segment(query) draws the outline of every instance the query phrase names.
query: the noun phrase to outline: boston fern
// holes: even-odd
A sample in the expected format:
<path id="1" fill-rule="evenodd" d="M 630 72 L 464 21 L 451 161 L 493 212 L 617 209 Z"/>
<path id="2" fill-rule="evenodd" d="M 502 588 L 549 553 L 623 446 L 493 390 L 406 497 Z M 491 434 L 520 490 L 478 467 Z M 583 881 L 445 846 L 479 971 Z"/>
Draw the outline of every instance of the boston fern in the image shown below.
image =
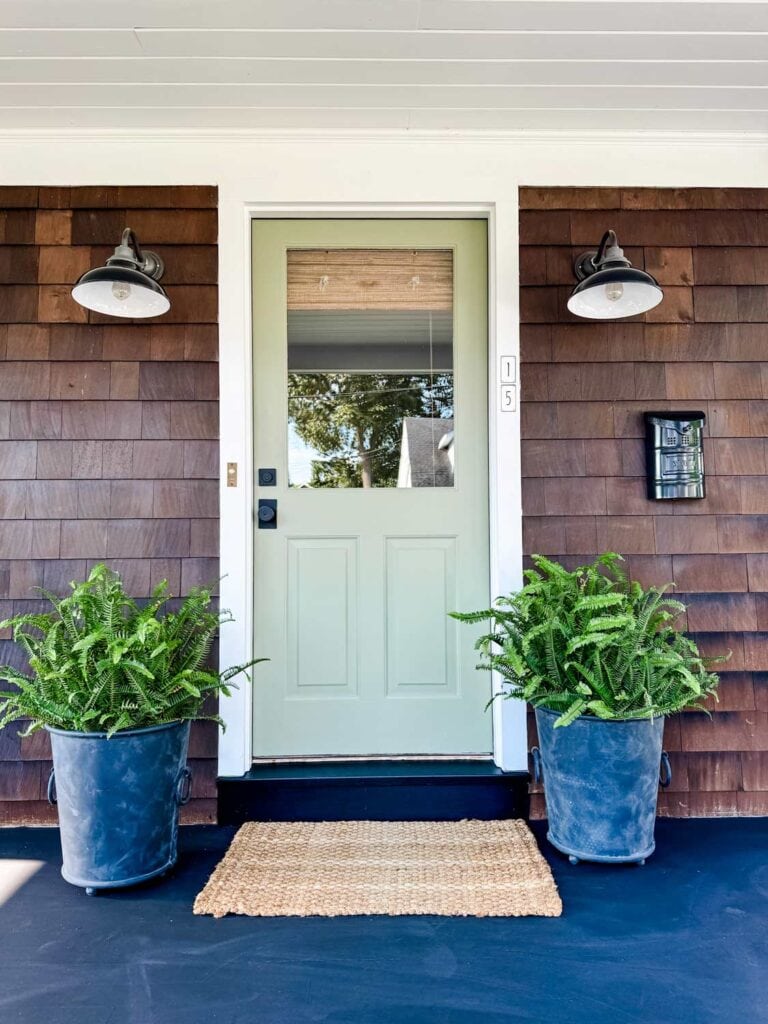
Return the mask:
<path id="1" fill-rule="evenodd" d="M 215 635 L 222 622 L 232 621 L 227 613 L 211 611 L 212 591 L 206 587 L 194 588 L 177 610 L 162 612 L 169 597 L 167 580 L 156 587 L 148 603 L 141 605 L 125 594 L 120 577 L 102 564 L 96 566 L 85 582 L 71 584 L 72 593 L 62 599 L 44 591 L 51 604 L 50 612 L 18 616 L 0 623 L 0 629 L 12 628 L 14 639 L 28 659 L 31 675 L 26 675 L 11 666 L 0 666 L 0 678 L 13 685 L 14 690 L 0 693 L 0 728 L 19 719 L 31 719 L 27 733 L 46 725 L 69 731 L 108 733 L 204 717 L 220 721 L 217 716 L 202 714 L 203 703 L 210 694 L 229 694 L 228 681 L 261 658 L 219 673 L 206 667 Z"/>
<path id="2" fill-rule="evenodd" d="M 479 667 L 500 672 L 505 684 L 505 694 L 560 713 L 555 726 L 567 726 L 582 714 L 611 721 L 669 715 L 691 706 L 700 706 L 703 699 L 715 692 L 719 677 L 708 671 L 709 662 L 701 657 L 695 643 L 673 627 L 685 605 L 666 596 L 667 587 L 646 589 L 626 577 L 618 554 L 606 553 L 591 564 L 571 571 L 539 555 L 532 556 L 536 568 L 525 572 L 526 583 L 518 593 L 498 600 L 493 609 L 453 616 L 468 623 L 491 622 L 491 631 L 476 642 L 485 659 Z"/>

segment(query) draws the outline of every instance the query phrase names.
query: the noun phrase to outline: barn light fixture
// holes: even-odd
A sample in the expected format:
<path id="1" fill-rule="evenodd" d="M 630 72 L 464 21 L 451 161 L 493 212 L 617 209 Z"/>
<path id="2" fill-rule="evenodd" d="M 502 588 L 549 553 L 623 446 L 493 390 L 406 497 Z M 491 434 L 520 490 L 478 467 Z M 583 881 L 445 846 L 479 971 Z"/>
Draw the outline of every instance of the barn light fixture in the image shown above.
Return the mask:
<path id="1" fill-rule="evenodd" d="M 163 288 L 157 283 L 164 271 L 164 261 L 155 253 L 148 250 L 142 250 L 132 230 L 127 228 L 123 231 L 122 240 L 104 266 L 87 271 L 73 287 L 72 294 L 74 299 L 83 306 L 94 311 L 118 317 L 133 318 L 144 318 L 157 316 L 169 311 L 170 302 Z"/>
<path id="2" fill-rule="evenodd" d="M 657 306 L 663 300 L 663 293 L 657 281 L 649 274 L 633 267 L 618 244 L 617 237 L 613 230 L 608 230 L 604 235 L 597 250 L 583 253 L 577 257 L 574 263 L 574 273 L 578 281 L 567 303 L 568 310 L 578 316 L 593 319 L 616 319 L 640 314 Z"/>

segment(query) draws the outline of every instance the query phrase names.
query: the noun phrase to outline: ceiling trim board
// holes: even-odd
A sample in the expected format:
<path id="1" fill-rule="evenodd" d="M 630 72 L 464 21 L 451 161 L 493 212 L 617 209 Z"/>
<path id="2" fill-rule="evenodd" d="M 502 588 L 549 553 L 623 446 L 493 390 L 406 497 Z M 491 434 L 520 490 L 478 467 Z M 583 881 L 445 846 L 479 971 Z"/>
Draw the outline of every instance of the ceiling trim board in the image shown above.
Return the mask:
<path id="1" fill-rule="evenodd" d="M 134 143 L 151 144 L 188 143 L 192 145 L 209 141 L 258 144 L 289 141 L 321 144 L 332 142 L 367 143 L 373 142 L 410 144 L 427 142 L 446 145 L 489 143 L 505 143 L 519 145 L 635 145 L 639 143 L 662 146 L 730 148 L 735 145 L 768 149 L 768 131 L 719 131 L 601 130 L 471 130 L 333 130 L 285 129 L 281 130 L 214 129 L 198 130 L 160 128 L 142 131 L 114 129 L 4 129 L 0 126 L 0 144 L 24 142 L 48 143 L 82 141 L 91 144 Z"/>

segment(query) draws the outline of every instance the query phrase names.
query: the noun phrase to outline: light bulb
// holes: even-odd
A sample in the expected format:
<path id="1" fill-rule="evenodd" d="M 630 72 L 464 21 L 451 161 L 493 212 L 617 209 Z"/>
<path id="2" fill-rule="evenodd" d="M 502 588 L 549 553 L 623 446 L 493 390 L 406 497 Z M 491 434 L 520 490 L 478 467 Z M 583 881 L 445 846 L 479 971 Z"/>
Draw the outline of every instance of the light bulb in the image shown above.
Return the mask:
<path id="1" fill-rule="evenodd" d="M 611 302 L 617 302 L 622 298 L 624 293 L 623 284 L 620 282 L 612 282 L 605 284 L 604 289 L 606 299 Z"/>
<path id="2" fill-rule="evenodd" d="M 114 298 L 119 301 L 126 301 L 131 295 L 131 286 L 128 282 L 115 281 L 112 285 L 111 290 Z"/>

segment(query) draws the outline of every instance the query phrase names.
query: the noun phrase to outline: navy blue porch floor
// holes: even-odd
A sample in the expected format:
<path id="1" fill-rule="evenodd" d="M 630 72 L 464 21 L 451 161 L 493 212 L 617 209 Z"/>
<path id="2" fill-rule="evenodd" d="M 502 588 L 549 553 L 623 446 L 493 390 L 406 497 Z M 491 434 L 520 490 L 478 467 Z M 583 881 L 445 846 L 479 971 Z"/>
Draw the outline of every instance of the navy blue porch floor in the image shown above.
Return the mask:
<path id="1" fill-rule="evenodd" d="M 43 860 L 45 865 L 0 908 L 0 1020 L 5 1024 L 477 1024 L 532 1022 L 539 1024 L 761 1024 L 768 1021 L 768 818 L 658 822 L 658 850 L 645 867 L 573 866 L 545 846 L 541 825 L 533 826 L 553 867 L 566 909 L 561 919 L 348 918 L 344 919 L 210 919 L 191 915 L 193 898 L 224 851 L 234 829 L 198 827 L 182 829 L 180 863 L 170 878 L 135 889 L 89 898 L 59 878 L 58 832 L 50 829 L 0 829 L 0 857 Z"/>

